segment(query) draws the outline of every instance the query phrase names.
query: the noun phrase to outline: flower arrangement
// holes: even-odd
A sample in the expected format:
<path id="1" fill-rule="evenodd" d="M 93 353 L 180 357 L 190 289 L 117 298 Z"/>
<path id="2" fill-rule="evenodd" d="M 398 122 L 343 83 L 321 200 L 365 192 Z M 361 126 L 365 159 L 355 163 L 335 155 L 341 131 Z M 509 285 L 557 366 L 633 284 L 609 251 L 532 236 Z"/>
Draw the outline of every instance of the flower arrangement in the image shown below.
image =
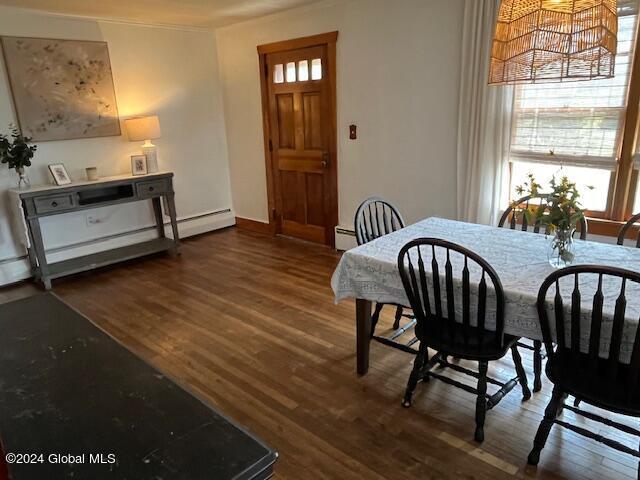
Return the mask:
<path id="1" fill-rule="evenodd" d="M 527 178 L 523 184 L 515 186 L 515 191 L 519 197 L 529 196 L 534 197 L 539 197 L 542 186 L 536 182 L 534 175 L 531 172 L 526 175 Z M 522 206 L 518 202 L 518 200 L 513 200 L 510 204 L 513 214 L 517 217 L 519 213 L 522 213 L 525 217 L 528 223 L 531 223 L 532 217 L 532 210 L 528 209 L 522 209 Z"/>
<path id="2" fill-rule="evenodd" d="M 534 175 L 529 173 L 523 185 L 516 187 L 516 192 L 520 195 L 527 193 L 542 200 L 536 210 L 524 209 L 523 214 L 529 224 L 545 225 L 547 233 L 554 234 L 548 261 L 555 267 L 570 265 L 574 259 L 572 238 L 576 228 L 577 223 L 584 219 L 584 210 L 579 201 L 580 195 L 575 182 L 571 182 L 567 176 L 561 176 L 558 180 L 555 176 L 549 181 L 550 193 L 540 194 L 542 186 L 536 182 Z M 511 204 L 514 208 L 514 215 L 520 206 Z M 589 185 L 587 188 L 592 189 Z"/>
<path id="3" fill-rule="evenodd" d="M 11 132 L 11 136 L 0 134 L 0 163 L 7 164 L 9 168 L 14 169 L 18 173 L 19 177 L 18 187 L 30 185 L 25 174 L 25 167 L 31 166 L 31 161 L 37 149 L 37 145 L 29 145 L 33 138 L 28 137 L 24 137 L 16 126 L 10 125 L 9 127 Z"/>
<path id="4" fill-rule="evenodd" d="M 31 161 L 37 148 L 37 145 L 29 145 L 33 138 L 23 136 L 15 125 L 10 125 L 11 139 L 6 135 L 0 134 L 0 163 L 7 164 L 9 168 L 18 170 L 31 166 Z"/>

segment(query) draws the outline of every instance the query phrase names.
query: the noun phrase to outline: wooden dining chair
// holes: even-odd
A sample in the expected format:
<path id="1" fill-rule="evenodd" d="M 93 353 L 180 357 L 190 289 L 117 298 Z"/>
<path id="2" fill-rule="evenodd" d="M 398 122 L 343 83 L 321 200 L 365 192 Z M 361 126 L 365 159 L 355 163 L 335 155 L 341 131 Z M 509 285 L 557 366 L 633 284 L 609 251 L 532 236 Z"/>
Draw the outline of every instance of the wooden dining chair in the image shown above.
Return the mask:
<path id="1" fill-rule="evenodd" d="M 540 288 L 537 300 L 538 314 L 548 358 L 546 373 L 549 379 L 554 385 L 553 393 L 535 437 L 533 448 L 528 457 L 528 463 L 536 466 L 553 424 L 557 424 L 615 449 L 640 458 L 640 452 L 618 442 L 558 418 L 561 411 L 567 409 L 586 418 L 618 429 L 628 434 L 640 437 L 640 430 L 563 403 L 569 394 L 586 403 L 613 412 L 640 418 L 640 330 L 637 316 L 632 313 L 630 319 L 626 318 L 627 302 L 635 302 L 637 308 L 637 291 L 631 291 L 631 287 L 640 287 L 640 273 L 613 267 L 590 265 L 579 265 L 561 269 L 549 275 Z M 634 332 L 630 360 L 621 354 L 625 333 L 629 335 L 630 328 Z M 581 310 L 588 303 L 592 309 L 591 314 L 585 317 Z M 613 316 L 606 314 L 607 298 L 611 298 L 610 304 Z M 617 294 L 610 295 L 612 286 Z M 588 325 L 584 321 L 590 318 Z M 640 463 L 638 473 L 640 479 Z M 594 290 L 593 297 L 589 294 Z"/>
<path id="2" fill-rule="evenodd" d="M 379 197 L 374 196 L 366 199 L 357 209 L 354 222 L 357 244 L 361 245 L 405 227 L 404 221 L 399 211 L 389 202 Z M 418 351 L 411 346 L 417 342 L 417 337 L 411 338 L 407 343 L 396 341 L 416 324 L 413 315 L 404 312 L 404 307 L 396 304 L 387 304 L 377 302 L 371 317 L 371 338 L 381 343 L 414 354 Z M 392 334 L 388 337 L 379 336 L 374 333 L 382 310 L 386 304 L 396 308 Z M 405 326 L 399 325 L 403 317 L 410 320 Z"/>
<path id="3" fill-rule="evenodd" d="M 482 257 L 463 247 L 444 240 L 432 238 L 421 238 L 408 243 L 401 250 L 398 257 L 398 267 L 404 288 L 413 310 L 417 323 L 415 331 L 419 342 L 419 351 L 409 378 L 403 401 L 404 407 L 410 407 L 414 390 L 420 380 L 428 382 L 431 376 L 476 395 L 476 428 L 474 437 L 477 442 L 484 441 L 484 424 L 486 411 L 495 407 L 505 395 L 520 382 L 524 400 L 531 398 L 526 376 L 517 347 L 518 338 L 504 333 L 504 294 L 501 282 L 495 271 Z M 503 358 L 511 350 L 517 376 L 504 383 L 487 376 L 488 362 Z M 478 378 L 476 389 L 432 370 L 436 365 Z M 478 372 L 447 362 L 447 356 L 478 362 Z M 491 395 L 487 394 L 487 382 L 499 386 L 499 390 Z M 454 262 L 459 268 L 460 285 L 456 286 L 454 279 Z M 428 347 L 438 352 L 429 360 Z M 471 315 L 474 307 L 477 311 L 476 315 Z M 472 297 L 477 298 L 472 307 Z M 440 264 L 445 259 L 443 269 Z M 495 329 L 490 329 L 492 322 Z"/>
<path id="4" fill-rule="evenodd" d="M 624 242 L 630 230 L 634 227 L 636 223 L 640 222 L 640 212 L 631 217 L 622 227 L 619 232 L 617 240 L 617 245 L 624 245 Z M 640 249 L 640 229 L 635 233 L 636 237 L 636 241 L 635 246 Z"/>
<path id="5" fill-rule="evenodd" d="M 545 198 L 545 195 L 529 195 L 521 198 L 512 203 L 503 213 L 498 223 L 498 227 L 515 230 L 530 231 L 534 233 L 540 233 L 548 234 L 546 228 L 541 232 L 541 225 L 539 221 L 529 224 L 523 212 L 524 210 L 537 209 L 541 205 L 541 201 Z M 540 391 L 542 386 L 542 362 L 545 357 L 542 352 L 542 342 L 538 340 L 533 340 L 533 346 L 519 341 L 519 346 L 533 351 L 534 377 L 533 391 L 536 392 Z M 578 229 L 581 240 L 586 240 L 588 233 L 588 226 L 586 218 L 582 218 L 578 224 Z"/>

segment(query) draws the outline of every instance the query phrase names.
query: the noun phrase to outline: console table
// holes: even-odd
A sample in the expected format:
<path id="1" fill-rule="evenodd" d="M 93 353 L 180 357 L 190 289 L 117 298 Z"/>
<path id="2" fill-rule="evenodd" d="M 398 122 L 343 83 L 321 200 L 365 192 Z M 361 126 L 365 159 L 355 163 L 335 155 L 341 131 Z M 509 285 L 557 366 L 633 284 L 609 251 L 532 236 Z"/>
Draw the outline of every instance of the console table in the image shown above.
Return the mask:
<path id="1" fill-rule="evenodd" d="M 32 273 L 36 279 L 41 281 L 46 289 L 50 289 L 52 279 L 167 250 L 179 253 L 179 237 L 177 225 L 172 178 L 173 172 L 162 172 L 140 176 L 127 175 L 107 178 L 95 181 L 80 182 L 62 186 L 42 186 L 25 189 L 12 189 L 9 193 L 12 198 L 11 204 L 17 210 L 14 216 L 24 232 L 24 243 L 27 248 Z M 148 241 L 53 263 L 47 262 L 40 224 L 40 218 L 53 215 L 142 200 L 151 200 L 154 211 L 158 238 Z M 164 198 L 166 212 L 170 218 L 173 235 L 173 239 L 165 237 L 161 198 Z"/>

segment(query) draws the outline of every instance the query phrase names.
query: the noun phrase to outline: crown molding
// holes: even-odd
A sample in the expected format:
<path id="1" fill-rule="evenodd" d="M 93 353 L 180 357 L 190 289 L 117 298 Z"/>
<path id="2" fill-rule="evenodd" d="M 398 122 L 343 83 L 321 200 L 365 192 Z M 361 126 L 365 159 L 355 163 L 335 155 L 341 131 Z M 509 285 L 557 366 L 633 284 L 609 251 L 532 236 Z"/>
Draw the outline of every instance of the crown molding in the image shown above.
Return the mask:
<path id="1" fill-rule="evenodd" d="M 160 28 L 174 30 L 213 33 L 217 27 L 203 27 L 175 24 L 155 22 L 147 22 L 121 18 L 117 17 L 84 15 L 63 13 L 31 8 L 8 6 L 0 4 L 0 9 L 11 11 L 18 13 L 45 16 L 64 19 L 68 19 L 82 21 L 89 21 L 152 28 Z"/>
<path id="2" fill-rule="evenodd" d="M 349 3 L 354 0 L 318 0 L 309 4 L 284 9 L 280 11 L 257 17 L 236 22 L 226 25 L 215 27 L 213 30 L 217 32 L 233 31 L 234 28 L 240 28 L 255 25 L 259 25 L 276 21 L 296 13 L 311 12 Z"/>

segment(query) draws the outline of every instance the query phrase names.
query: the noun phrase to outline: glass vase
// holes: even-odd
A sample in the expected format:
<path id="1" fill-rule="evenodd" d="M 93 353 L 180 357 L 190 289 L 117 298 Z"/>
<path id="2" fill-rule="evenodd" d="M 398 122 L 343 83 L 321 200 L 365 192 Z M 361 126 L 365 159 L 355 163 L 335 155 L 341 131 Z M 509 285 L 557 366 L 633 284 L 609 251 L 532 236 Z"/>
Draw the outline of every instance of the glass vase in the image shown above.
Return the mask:
<path id="1" fill-rule="evenodd" d="M 18 184 L 18 189 L 30 188 L 30 182 L 26 174 L 24 167 L 19 167 L 15 169 L 19 177 Z"/>
<path id="2" fill-rule="evenodd" d="M 560 229 L 556 228 L 548 247 L 548 260 L 551 266 L 557 269 L 566 267 L 572 264 L 575 258 L 573 236 L 575 232 L 575 228 L 567 229 Z"/>

